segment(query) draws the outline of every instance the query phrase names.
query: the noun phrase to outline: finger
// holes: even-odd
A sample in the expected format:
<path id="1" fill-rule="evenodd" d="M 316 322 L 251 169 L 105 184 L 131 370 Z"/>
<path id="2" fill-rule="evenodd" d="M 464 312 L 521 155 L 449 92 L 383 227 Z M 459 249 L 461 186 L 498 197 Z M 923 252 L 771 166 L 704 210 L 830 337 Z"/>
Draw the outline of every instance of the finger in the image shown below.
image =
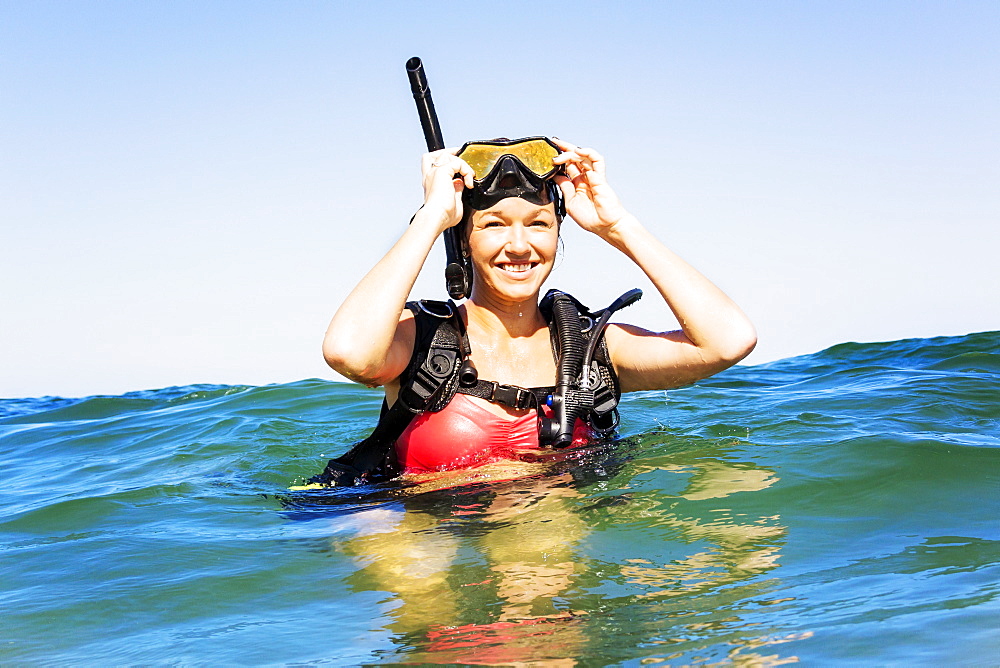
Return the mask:
<path id="1" fill-rule="evenodd" d="M 460 165 L 468 166 L 465 161 L 454 154 L 455 149 L 444 149 L 426 155 L 434 157 L 431 163 L 432 166 L 438 166 L 451 165 L 455 167 L 457 172 Z"/>
<path id="2" fill-rule="evenodd" d="M 591 189 L 596 195 L 605 196 L 614 195 L 614 191 L 603 176 L 597 171 L 588 172 L 588 183 Z"/>
<path id="3" fill-rule="evenodd" d="M 425 154 L 423 167 L 426 174 L 434 170 L 440 170 L 452 178 L 458 178 L 466 187 L 473 188 L 474 170 L 463 160 L 455 156 L 456 148 L 447 148 L 441 150 Z"/>
<path id="4" fill-rule="evenodd" d="M 431 152 L 423 154 L 421 162 L 421 170 L 425 179 L 429 177 L 436 168 L 436 162 L 439 158 L 438 152 Z"/>
<path id="5" fill-rule="evenodd" d="M 587 173 L 587 180 L 590 186 L 596 189 L 608 187 L 608 182 L 604 175 L 599 170 L 593 170 L 588 172 Z"/>
<path id="6" fill-rule="evenodd" d="M 595 163 L 590 156 L 581 153 L 577 151 L 562 153 L 552 161 L 556 164 L 563 164 L 567 170 L 571 165 L 583 172 L 602 169 L 599 163 Z"/>
<path id="7" fill-rule="evenodd" d="M 456 157 L 455 159 L 458 164 L 458 169 L 457 173 L 461 175 L 462 180 L 465 186 L 470 189 L 474 188 L 474 181 L 475 173 L 472 167 L 464 160 Z"/>
<path id="8" fill-rule="evenodd" d="M 565 163 L 568 170 L 571 166 L 574 167 L 582 173 L 591 172 L 594 168 L 594 163 L 587 157 L 578 155 L 574 161 Z"/>
<path id="9" fill-rule="evenodd" d="M 431 163 L 443 156 L 450 155 L 454 155 L 458 149 L 448 148 L 437 150 L 424 153 L 422 157 L 424 162 Z"/>
<path id="10" fill-rule="evenodd" d="M 557 165 L 565 165 L 570 163 L 579 161 L 581 157 L 577 152 L 577 147 L 572 143 L 553 137 L 552 141 L 563 151 L 553 159 L 553 163 Z"/>
<path id="11" fill-rule="evenodd" d="M 578 147 L 574 150 L 580 155 L 585 156 L 595 161 L 603 160 L 603 157 L 595 150 L 591 148 L 582 147 Z"/>
<path id="12" fill-rule="evenodd" d="M 552 161 L 556 164 L 564 164 L 568 162 L 575 162 L 581 160 L 582 156 L 574 149 L 569 149 L 556 156 Z"/>
<path id="13" fill-rule="evenodd" d="M 583 178 L 573 179 L 561 176 L 554 179 L 563 195 L 564 200 L 569 207 L 569 203 L 579 199 L 590 200 L 589 186 Z"/>
<path id="14" fill-rule="evenodd" d="M 575 186 L 570 178 L 563 176 L 556 176 L 554 180 L 562 193 L 564 202 L 572 199 L 575 194 Z"/>
<path id="15" fill-rule="evenodd" d="M 576 180 L 583 174 L 579 167 L 577 163 L 571 163 L 573 162 L 565 164 L 565 175 L 571 179 Z"/>
<path id="16" fill-rule="evenodd" d="M 558 166 L 568 164 L 579 161 L 580 157 L 573 153 L 561 153 L 553 159 L 553 164 Z"/>
<path id="17" fill-rule="evenodd" d="M 552 142 L 563 151 L 573 151 L 576 147 L 575 145 L 569 142 L 560 139 L 556 137 L 551 137 Z"/>
<path id="18" fill-rule="evenodd" d="M 593 149 L 589 148 L 577 148 L 576 151 L 584 160 L 588 161 L 593 169 L 603 174 L 606 168 L 603 156 Z"/>
<path id="19" fill-rule="evenodd" d="M 435 166 L 439 166 L 455 156 L 460 149 L 460 147 L 451 147 L 429 152 L 423 154 L 422 159 L 422 165 Z"/>

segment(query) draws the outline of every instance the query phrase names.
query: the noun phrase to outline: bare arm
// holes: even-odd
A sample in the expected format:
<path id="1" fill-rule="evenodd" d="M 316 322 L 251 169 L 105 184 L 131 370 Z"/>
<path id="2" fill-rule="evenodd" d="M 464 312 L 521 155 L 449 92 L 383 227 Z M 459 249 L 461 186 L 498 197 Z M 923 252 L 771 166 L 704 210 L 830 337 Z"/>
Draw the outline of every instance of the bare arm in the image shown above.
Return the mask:
<path id="1" fill-rule="evenodd" d="M 567 211 L 580 226 L 597 235 L 624 253 L 640 267 L 652 282 L 682 327 L 681 331 L 656 333 L 628 325 L 611 325 L 607 334 L 609 349 L 624 391 L 668 388 L 686 384 L 721 371 L 745 357 L 756 345 L 756 333 L 748 318 L 732 300 L 700 273 L 668 249 L 641 225 L 635 217 L 627 213 L 606 180 L 603 158 L 594 151 L 559 142 L 565 152 L 556 160 L 566 166 L 566 176 L 558 179 L 566 200 Z"/>
<path id="2" fill-rule="evenodd" d="M 682 327 L 681 331 L 655 333 L 629 325 L 611 325 L 607 334 L 609 350 L 621 380 L 623 391 L 670 388 L 690 383 L 728 368 L 749 354 L 756 343 L 756 333 L 750 321 L 734 302 L 699 272 L 668 249 L 630 215 L 621 220 L 604 238 L 634 261 L 651 280 Z"/>
<path id="3" fill-rule="evenodd" d="M 382 385 L 398 377 L 405 368 L 412 351 L 414 336 L 412 316 L 403 313 L 407 297 L 436 239 L 445 229 L 458 223 L 462 215 L 461 204 L 462 180 L 452 178 L 459 172 L 470 186 L 473 172 L 465 163 L 453 155 L 454 149 L 425 154 L 422 162 L 425 196 L 425 202 L 395 245 L 355 287 L 333 317 L 323 341 L 323 354 L 328 364 L 341 375 L 370 386 Z"/>

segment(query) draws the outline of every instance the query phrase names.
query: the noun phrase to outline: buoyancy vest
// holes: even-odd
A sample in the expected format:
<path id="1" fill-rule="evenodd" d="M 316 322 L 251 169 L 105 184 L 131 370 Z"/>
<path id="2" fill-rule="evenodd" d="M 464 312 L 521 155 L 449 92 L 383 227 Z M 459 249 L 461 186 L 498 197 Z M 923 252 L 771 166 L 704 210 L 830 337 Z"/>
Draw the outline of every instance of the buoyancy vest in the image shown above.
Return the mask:
<path id="1" fill-rule="evenodd" d="M 415 334 L 413 354 L 400 379 L 400 390 L 396 401 L 391 408 L 383 401 L 380 419 L 372 433 L 341 456 L 330 460 L 322 473 L 308 482 L 327 486 L 346 486 L 386 480 L 400 474 L 393 445 L 414 418 L 421 413 L 441 411 L 458 392 L 517 409 L 535 408 L 538 412 L 543 436 L 553 420 L 544 416 L 541 407 L 547 405 L 569 411 L 569 432 L 577 418 L 585 420 L 596 437 L 610 437 L 619 423 L 617 408 L 621 393 L 618 378 L 610 359 L 603 327 L 594 327 L 608 309 L 592 312 L 574 298 L 556 290 L 550 290 L 538 305 L 548 324 L 559 373 L 564 377 L 583 375 L 580 360 L 584 348 L 589 346 L 593 351 L 589 383 L 582 389 L 565 390 L 564 385 L 528 388 L 479 379 L 469 360 L 471 349 L 463 321 L 455 303 L 426 300 L 407 302 L 406 307 L 414 314 Z M 591 339 L 595 334 L 600 338 L 592 344 Z M 574 358 L 577 369 L 571 369 Z"/>

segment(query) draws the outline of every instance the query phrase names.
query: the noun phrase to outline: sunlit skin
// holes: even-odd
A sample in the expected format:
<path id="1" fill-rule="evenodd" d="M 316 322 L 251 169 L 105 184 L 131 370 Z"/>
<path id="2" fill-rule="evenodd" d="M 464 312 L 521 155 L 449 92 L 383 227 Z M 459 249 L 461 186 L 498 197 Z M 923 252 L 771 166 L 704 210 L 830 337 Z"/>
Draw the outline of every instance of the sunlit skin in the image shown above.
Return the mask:
<path id="1" fill-rule="evenodd" d="M 332 319 L 322 348 L 329 364 L 342 375 L 370 386 L 384 386 L 388 404 L 396 402 L 400 378 L 414 350 L 414 318 L 404 305 L 434 242 L 448 228 L 462 224 L 475 277 L 470 297 L 460 306 L 479 378 L 525 387 L 554 385 L 557 372 L 547 324 L 538 307 L 539 296 L 555 262 L 561 225 L 575 224 L 599 237 L 640 266 L 660 294 L 666 323 L 670 313 L 682 329 L 657 333 L 625 324 L 610 325 L 606 335 L 611 359 L 625 391 L 676 387 L 723 370 L 749 353 L 757 340 L 752 325 L 739 308 L 712 283 L 665 247 L 626 210 L 607 181 L 603 156 L 592 150 L 557 141 L 562 152 L 555 161 L 565 172 L 555 179 L 563 195 L 568 216 L 560 223 L 551 204 L 540 206 L 519 198 L 505 198 L 486 210 L 463 212 L 462 191 L 473 186 L 473 171 L 451 148 L 423 155 L 424 203 L 395 245 L 356 286 Z M 493 573 L 486 583 L 463 583 L 467 586 L 491 586 L 504 602 L 500 620 L 537 619 L 559 614 L 554 601 L 571 586 L 576 568 L 572 546 L 587 533 L 582 517 L 570 509 L 573 492 L 564 480 L 530 477 L 531 462 L 506 461 L 466 470 L 413 475 L 419 491 L 462 484 L 461 480 L 523 480 L 515 489 L 499 490 L 483 514 L 508 521 L 479 541 Z M 435 624 L 458 624 L 455 596 L 444 580 L 459 546 L 454 536 L 434 530 L 435 519 L 407 512 L 395 531 L 358 538 L 349 548 L 369 561 L 368 571 L 405 602 L 398 610 L 398 630 L 407 631 Z M 496 415 L 526 413 L 473 398 Z M 571 633 L 565 637 L 569 657 L 582 639 Z"/>
<path id="2" fill-rule="evenodd" d="M 473 213 L 467 238 L 474 269 L 473 303 L 494 309 L 523 308 L 537 296 L 553 267 L 558 244 L 559 228 L 553 204 L 539 206 L 520 198 L 505 198 L 491 208 Z"/>
<path id="3" fill-rule="evenodd" d="M 629 325 L 613 324 L 607 330 L 608 347 L 624 391 L 677 387 L 721 371 L 746 356 L 757 342 L 753 326 L 735 303 L 701 274 L 670 251 L 625 209 L 607 180 L 604 158 L 595 151 L 557 140 L 562 153 L 554 160 L 565 172 L 555 179 L 563 194 L 569 221 L 596 235 L 637 263 L 660 293 L 665 307 L 681 325 L 681 330 L 656 332 Z M 473 360 L 482 378 L 525 387 L 552 385 L 555 379 L 555 366 L 546 326 L 536 303 L 554 261 L 559 229 L 552 205 L 539 207 L 519 198 L 506 198 L 487 210 L 473 212 L 467 240 L 476 278 L 471 297 L 460 307 L 467 322 Z M 457 148 L 424 154 L 422 165 L 424 203 L 392 250 L 359 282 L 332 319 L 322 346 L 327 362 L 342 375 L 370 386 L 384 386 L 390 405 L 398 394 L 398 379 L 412 355 L 414 336 L 413 316 L 403 307 L 431 248 L 443 231 L 463 221 L 462 191 L 473 186 L 473 169 L 456 155 Z M 485 408 L 499 414 L 517 412 L 477 399 Z"/>
<path id="4" fill-rule="evenodd" d="M 473 345 L 472 360 L 482 378 L 513 378 L 509 383 L 525 387 L 543 386 L 551 383 L 556 371 L 547 324 L 537 307 L 538 295 L 554 264 L 559 241 L 559 226 L 553 205 L 538 206 L 520 198 L 506 198 L 487 210 L 474 212 L 468 224 L 467 238 L 474 278 L 471 298 L 461 307 Z M 477 400 L 485 408 L 497 414 L 521 415 L 525 412 Z"/>

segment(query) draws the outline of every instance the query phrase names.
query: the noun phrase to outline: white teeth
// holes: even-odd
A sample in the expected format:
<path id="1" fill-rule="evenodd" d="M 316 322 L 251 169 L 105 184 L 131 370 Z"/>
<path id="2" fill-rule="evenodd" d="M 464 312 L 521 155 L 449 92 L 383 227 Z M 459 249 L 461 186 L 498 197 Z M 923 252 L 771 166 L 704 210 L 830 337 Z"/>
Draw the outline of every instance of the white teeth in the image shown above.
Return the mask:
<path id="1" fill-rule="evenodd" d="M 532 267 L 532 263 L 523 263 L 521 264 L 504 264 L 498 266 L 502 269 L 509 272 L 519 273 L 528 271 Z"/>

